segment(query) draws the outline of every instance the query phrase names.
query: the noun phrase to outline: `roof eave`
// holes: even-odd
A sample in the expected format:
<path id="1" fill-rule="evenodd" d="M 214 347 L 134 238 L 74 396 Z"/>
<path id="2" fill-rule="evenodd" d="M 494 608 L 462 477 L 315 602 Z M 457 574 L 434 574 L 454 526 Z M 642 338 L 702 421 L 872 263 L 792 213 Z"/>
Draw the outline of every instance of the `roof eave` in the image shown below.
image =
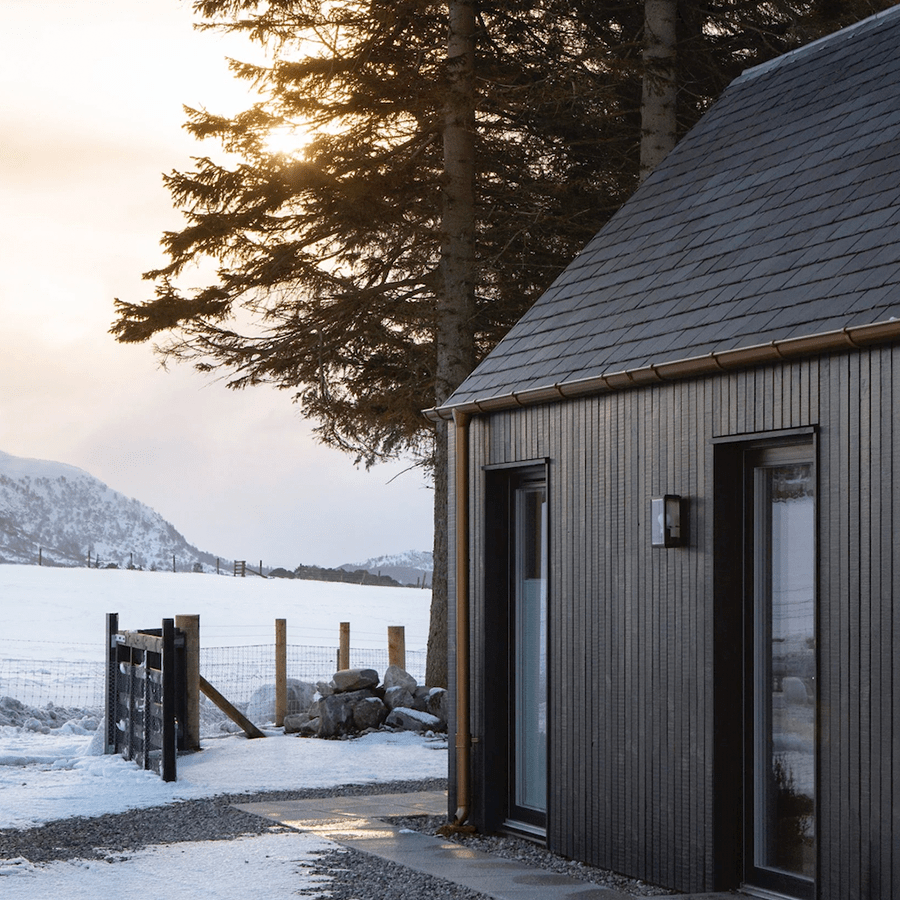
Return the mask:
<path id="1" fill-rule="evenodd" d="M 773 362 L 865 347 L 900 340 L 900 318 L 887 321 L 843 328 L 838 330 L 777 340 L 762 344 L 736 348 L 577 380 L 561 382 L 517 392 L 431 408 L 422 412 L 432 422 L 451 419 L 454 411 L 476 415 L 635 388 L 654 383 L 676 381 L 724 371 L 764 365 Z"/>

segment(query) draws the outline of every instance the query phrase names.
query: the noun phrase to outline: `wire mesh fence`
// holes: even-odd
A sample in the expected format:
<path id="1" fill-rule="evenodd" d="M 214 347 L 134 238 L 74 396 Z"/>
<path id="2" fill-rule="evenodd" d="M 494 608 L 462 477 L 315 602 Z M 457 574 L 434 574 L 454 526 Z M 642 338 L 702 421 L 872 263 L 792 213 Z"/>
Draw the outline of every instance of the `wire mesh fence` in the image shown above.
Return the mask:
<path id="1" fill-rule="evenodd" d="M 105 700 L 105 666 L 103 662 L 54 660 L 0 659 L 0 697 L 10 697 L 29 707 L 42 708 L 48 705 L 97 712 L 102 710 Z M 273 690 L 275 675 L 275 645 L 242 646 L 200 648 L 200 669 L 201 675 L 244 712 L 256 693 Z M 337 652 L 334 648 L 315 646 L 287 645 L 287 678 L 316 683 L 331 678 L 337 666 Z M 356 668 L 373 668 L 383 675 L 388 663 L 387 649 L 350 648 L 350 666 Z M 425 651 L 406 651 L 406 669 L 420 684 L 424 683 Z M 289 707 L 288 712 L 300 711 Z"/>
<path id="2" fill-rule="evenodd" d="M 103 662 L 71 661 L 62 659 L 44 660 L 22 659 L 0 659 L 0 697 L 11 697 L 28 706 L 37 707 L 53 706 L 95 710 L 101 709 L 105 701 L 105 666 Z"/>
<path id="3" fill-rule="evenodd" d="M 275 663 L 275 649 L 273 645 L 256 645 L 240 647 L 200 648 L 200 673 L 233 703 L 240 708 L 251 701 L 255 692 L 274 683 Z M 287 664 L 287 677 L 313 683 L 331 678 L 337 668 L 337 650 L 327 647 L 296 645 L 288 645 L 286 650 Z M 350 667 L 355 668 L 371 668 L 383 674 L 388 665 L 388 651 L 379 649 L 350 648 Z M 425 651 L 406 651 L 406 669 L 420 684 L 424 683 Z"/>

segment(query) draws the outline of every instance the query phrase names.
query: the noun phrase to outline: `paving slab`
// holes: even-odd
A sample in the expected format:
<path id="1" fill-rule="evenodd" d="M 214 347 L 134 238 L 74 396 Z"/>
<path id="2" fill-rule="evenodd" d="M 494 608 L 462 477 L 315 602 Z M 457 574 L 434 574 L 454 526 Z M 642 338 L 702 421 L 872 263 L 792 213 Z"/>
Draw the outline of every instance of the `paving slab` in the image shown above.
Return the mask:
<path id="1" fill-rule="evenodd" d="M 419 815 L 444 815 L 447 811 L 447 792 L 416 792 L 409 793 L 236 804 L 237 808 L 303 831 L 315 833 L 341 844 L 423 873 L 464 886 L 496 900 L 567 900 L 634 900 L 621 892 L 465 847 L 450 841 L 394 826 L 384 821 L 387 817 Z"/>

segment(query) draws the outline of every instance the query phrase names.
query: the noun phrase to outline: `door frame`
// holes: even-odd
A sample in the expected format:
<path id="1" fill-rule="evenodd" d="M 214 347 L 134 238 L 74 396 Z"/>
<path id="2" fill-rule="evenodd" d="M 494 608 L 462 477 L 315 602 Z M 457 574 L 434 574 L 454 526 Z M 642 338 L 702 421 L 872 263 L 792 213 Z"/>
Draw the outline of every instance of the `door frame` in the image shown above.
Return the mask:
<path id="1" fill-rule="evenodd" d="M 804 447 L 813 466 L 816 497 L 820 496 L 819 483 L 820 470 L 817 425 L 792 429 L 719 436 L 712 438 L 713 462 L 713 705 L 714 730 L 713 749 L 713 810 L 712 849 L 714 890 L 733 890 L 742 887 L 751 893 L 756 886 L 765 895 L 765 887 L 748 885 L 746 861 L 749 793 L 745 775 L 747 768 L 748 710 L 746 691 L 748 675 L 747 602 L 746 598 L 747 526 L 745 459 L 748 452 L 765 448 L 794 446 Z M 818 498 L 817 503 L 815 545 L 815 594 L 819 598 Z M 821 798 L 820 767 L 821 745 L 816 744 L 816 799 Z M 821 804 L 816 802 L 816 833 L 820 836 Z M 816 733 L 820 734 L 820 711 L 816 710 Z M 818 655 L 816 678 L 821 682 Z M 818 878 L 812 887 L 814 897 Z"/>
<path id="2" fill-rule="evenodd" d="M 552 530 L 550 470 L 549 458 L 483 466 L 485 477 L 484 536 L 484 587 L 479 649 L 483 686 L 478 717 L 482 723 L 475 777 L 480 785 L 482 823 L 485 830 L 511 832 L 545 844 L 552 805 L 552 728 L 547 729 L 547 801 L 543 824 L 524 821 L 513 813 L 511 797 L 513 771 L 511 755 L 512 710 L 510 706 L 511 604 L 513 599 L 515 522 L 513 500 L 516 488 L 526 482 L 543 482 L 547 506 L 545 542 L 547 553 L 547 664 L 548 682 L 547 711 L 548 723 L 552 721 L 551 663 L 552 601 Z M 500 685 L 508 685 L 507 689 L 493 689 Z"/>
<path id="3" fill-rule="evenodd" d="M 758 442 L 746 447 L 743 454 L 744 532 L 743 562 L 744 668 L 743 691 L 744 725 L 743 775 L 744 779 L 744 859 L 742 879 L 748 889 L 758 888 L 801 900 L 814 900 L 816 893 L 816 877 L 808 878 L 779 869 L 774 865 L 757 865 L 757 841 L 762 830 L 772 825 L 760 823 L 757 812 L 758 793 L 761 789 L 758 755 L 762 738 L 759 732 L 763 718 L 767 729 L 765 739 L 768 748 L 772 711 L 760 711 L 758 704 L 759 679 L 770 673 L 768 659 L 762 672 L 758 644 L 762 631 L 770 629 L 772 622 L 771 597 L 763 595 L 757 583 L 762 568 L 768 572 L 772 563 L 771 525 L 759 521 L 761 502 L 766 499 L 757 480 L 758 470 L 798 464 L 810 466 L 814 502 L 812 527 L 813 629 L 814 646 L 818 645 L 818 581 L 817 577 L 818 543 L 817 527 L 818 491 L 816 457 L 814 441 Z M 818 787 L 819 745 L 815 736 L 813 781 L 815 834 L 818 842 L 820 794 Z M 816 698 L 814 709 L 813 732 L 818 735 L 818 702 Z M 818 684 L 818 651 L 816 649 L 813 680 Z M 761 550 L 766 557 L 760 560 Z"/>

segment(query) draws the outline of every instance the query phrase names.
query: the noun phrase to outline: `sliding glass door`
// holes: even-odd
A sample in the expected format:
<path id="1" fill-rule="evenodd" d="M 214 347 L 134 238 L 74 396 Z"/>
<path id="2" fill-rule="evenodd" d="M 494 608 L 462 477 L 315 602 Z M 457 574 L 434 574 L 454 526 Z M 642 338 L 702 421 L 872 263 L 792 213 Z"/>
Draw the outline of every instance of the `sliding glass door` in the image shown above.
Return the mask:
<path id="1" fill-rule="evenodd" d="M 547 710 L 548 688 L 547 651 L 548 588 L 547 569 L 547 508 L 546 485 L 542 478 L 523 478 L 514 487 L 512 493 L 513 546 L 510 609 L 510 689 L 510 819 L 539 828 L 545 827 L 547 803 Z"/>
<path id="2" fill-rule="evenodd" d="M 747 790 L 747 842 L 745 876 L 747 883 L 795 897 L 814 897 L 816 868 L 816 660 L 815 541 L 815 478 L 810 446 L 772 448 L 752 452 L 748 458 L 748 507 L 752 515 L 748 532 L 751 559 L 748 567 Z"/>

